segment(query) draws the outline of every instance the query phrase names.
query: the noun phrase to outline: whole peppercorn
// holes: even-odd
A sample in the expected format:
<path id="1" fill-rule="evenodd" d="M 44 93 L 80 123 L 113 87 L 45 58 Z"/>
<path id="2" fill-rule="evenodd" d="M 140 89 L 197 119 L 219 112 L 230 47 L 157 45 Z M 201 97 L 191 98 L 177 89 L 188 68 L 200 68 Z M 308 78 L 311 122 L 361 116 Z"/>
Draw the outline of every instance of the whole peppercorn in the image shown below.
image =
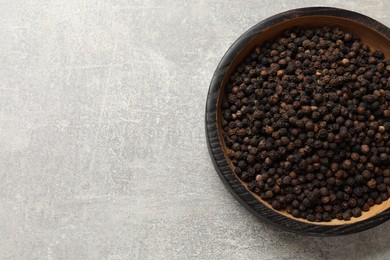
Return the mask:
<path id="1" fill-rule="evenodd" d="M 383 192 L 387 190 L 387 185 L 383 183 L 379 183 L 381 184 L 377 185 L 377 190 Z"/>
<path id="2" fill-rule="evenodd" d="M 343 220 L 350 220 L 351 216 L 352 215 L 348 212 L 344 212 L 342 216 L 343 216 Z"/>
<path id="3" fill-rule="evenodd" d="M 364 145 L 361 146 L 361 151 L 362 153 L 367 154 L 369 151 L 369 146 L 364 144 Z"/>
<path id="4" fill-rule="evenodd" d="M 344 160 L 342 167 L 346 170 L 350 169 L 352 165 L 351 161 L 349 160 Z"/>
<path id="5" fill-rule="evenodd" d="M 315 221 L 316 219 L 314 215 L 315 214 L 308 214 L 306 218 L 307 220 L 311 221 Z"/>
<path id="6" fill-rule="evenodd" d="M 358 202 L 357 201 L 355 198 L 351 198 L 348 200 L 348 204 L 350 208 L 356 207 Z"/>
<path id="7" fill-rule="evenodd" d="M 390 196 L 388 193 L 389 192 L 382 192 L 380 195 L 380 196 L 382 200 L 383 201 L 388 200 Z"/>
<path id="8" fill-rule="evenodd" d="M 274 195 L 272 191 L 270 190 L 269 190 L 265 192 L 265 198 L 267 199 L 271 199 Z"/>
<path id="9" fill-rule="evenodd" d="M 342 64 L 340 65 L 347 66 L 351 63 L 350 62 L 349 59 L 345 58 L 340 62 Z"/>
<path id="10" fill-rule="evenodd" d="M 365 179 L 370 179 L 372 177 L 372 173 L 370 171 L 366 170 L 365 169 L 362 173 L 362 177 Z"/>
<path id="11" fill-rule="evenodd" d="M 358 187 L 360 186 L 356 187 L 353 189 L 353 194 L 359 197 L 363 195 L 363 191 L 362 187 Z"/>
<path id="12" fill-rule="evenodd" d="M 321 222 L 322 220 L 322 214 L 320 213 L 316 213 L 315 216 L 315 221 L 317 222 Z"/>
<path id="13" fill-rule="evenodd" d="M 320 190 L 321 197 L 322 196 L 327 196 L 329 193 L 328 188 L 324 187 L 323 186 Z"/>
<path id="14" fill-rule="evenodd" d="M 367 203 L 371 208 L 374 204 L 375 206 L 375 201 L 372 197 L 368 197 L 370 198 L 367 198 Z M 377 196 L 374 197 L 377 198 Z"/>
<path id="15" fill-rule="evenodd" d="M 290 184 L 292 179 L 291 178 L 290 176 L 285 176 L 283 179 L 283 184 L 288 185 Z"/>
<path id="16" fill-rule="evenodd" d="M 362 211 L 366 211 L 365 212 L 369 211 L 370 206 L 368 205 L 370 204 L 365 203 L 362 207 L 362 209 L 361 207 Z"/>
<path id="17" fill-rule="evenodd" d="M 360 157 L 358 153 L 351 153 L 351 159 L 354 161 L 358 161 Z"/>
<path id="18" fill-rule="evenodd" d="M 371 179 L 367 182 L 367 185 L 370 189 L 374 189 L 376 187 L 376 183 L 375 179 Z"/>
<path id="19" fill-rule="evenodd" d="M 362 213 L 360 208 L 353 208 L 351 214 L 352 212 L 352 216 L 356 218 L 361 216 Z"/>
<path id="20" fill-rule="evenodd" d="M 277 200 L 273 200 L 271 204 L 274 209 L 279 210 L 282 208 L 282 204 Z"/>
<path id="21" fill-rule="evenodd" d="M 351 41 L 353 37 L 352 36 L 350 33 L 346 33 L 345 35 L 344 33 L 344 41 L 347 42 Z"/>
<path id="22" fill-rule="evenodd" d="M 331 221 L 331 215 L 329 213 L 325 212 L 322 214 L 322 221 L 328 222 Z"/>
<path id="23" fill-rule="evenodd" d="M 387 118 L 390 117 L 390 110 L 384 110 L 383 112 L 383 116 Z"/>
<path id="24" fill-rule="evenodd" d="M 339 220 L 343 220 L 343 213 L 339 212 L 340 213 L 336 213 L 336 218 Z"/>
<path id="25" fill-rule="evenodd" d="M 376 165 L 380 163 L 380 158 L 378 156 L 374 155 L 370 157 L 370 162 Z"/>

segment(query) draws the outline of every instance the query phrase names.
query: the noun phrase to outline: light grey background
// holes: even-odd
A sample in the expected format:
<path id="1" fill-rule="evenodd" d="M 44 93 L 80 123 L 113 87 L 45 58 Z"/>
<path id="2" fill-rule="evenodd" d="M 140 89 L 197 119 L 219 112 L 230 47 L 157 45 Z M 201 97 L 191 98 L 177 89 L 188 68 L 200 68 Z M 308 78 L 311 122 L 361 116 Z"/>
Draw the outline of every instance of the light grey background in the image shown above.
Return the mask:
<path id="1" fill-rule="evenodd" d="M 390 26 L 388 1 L 258 1 L 216 0 L 212 1 L 146 0 L 133 1 L 115 0 L 1 0 L 0 5 L 0 205 L 0 259 L 259 259 L 390 259 L 390 222 L 360 234 L 336 238 L 316 238 L 299 236 L 281 231 L 259 221 L 249 213 L 230 195 L 217 176 L 208 154 L 204 131 L 204 111 L 209 82 L 220 59 L 233 41 L 254 24 L 276 13 L 293 8 L 317 5 L 336 6 L 362 12 Z"/>

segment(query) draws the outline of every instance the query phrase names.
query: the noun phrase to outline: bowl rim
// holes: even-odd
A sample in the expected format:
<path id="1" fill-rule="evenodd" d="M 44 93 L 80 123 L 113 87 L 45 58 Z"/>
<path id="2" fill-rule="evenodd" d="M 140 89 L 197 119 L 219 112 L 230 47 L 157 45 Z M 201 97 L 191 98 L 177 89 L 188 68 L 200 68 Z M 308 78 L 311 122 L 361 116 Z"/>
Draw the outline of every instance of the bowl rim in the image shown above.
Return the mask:
<path id="1" fill-rule="evenodd" d="M 258 23 L 249 29 L 238 38 L 230 47 L 224 55 L 218 65 L 212 77 L 207 97 L 205 116 L 205 129 L 208 148 L 214 166 L 221 180 L 231 193 L 243 206 L 257 217 L 264 221 L 274 225 L 287 231 L 306 235 L 323 236 L 331 236 L 344 235 L 359 232 L 376 226 L 390 219 L 390 208 L 383 211 L 367 219 L 348 224 L 334 225 L 324 225 L 304 222 L 287 217 L 270 208 L 254 197 L 254 195 L 243 186 L 231 169 L 224 154 L 218 133 L 217 124 L 217 101 L 224 77 L 230 65 L 239 51 L 255 37 L 260 32 L 279 23 L 293 18 L 316 15 L 331 16 L 348 19 L 356 22 L 365 24 L 390 39 L 390 29 L 384 25 L 373 19 L 357 12 L 331 7 L 306 7 L 286 11 L 272 16 Z"/>

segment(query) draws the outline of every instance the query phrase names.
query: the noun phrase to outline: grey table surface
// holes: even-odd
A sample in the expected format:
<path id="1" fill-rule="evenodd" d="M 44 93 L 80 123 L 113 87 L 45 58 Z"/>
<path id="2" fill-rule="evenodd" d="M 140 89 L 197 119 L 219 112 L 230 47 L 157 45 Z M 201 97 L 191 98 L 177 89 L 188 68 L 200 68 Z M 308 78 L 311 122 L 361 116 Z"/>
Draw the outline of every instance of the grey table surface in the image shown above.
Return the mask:
<path id="1" fill-rule="evenodd" d="M 0 165 L 0 259 L 390 259 L 390 222 L 365 232 L 343 237 L 317 238 L 294 235 L 275 228 L 256 219 L 231 196 L 219 179 L 213 167 L 207 149 L 204 130 L 204 111 L 209 82 L 220 59 L 233 41 L 254 24 L 276 13 L 293 8 L 320 5 L 340 7 L 364 13 L 390 27 L 389 2 L 384 1 L 291 1 L 243 1 L 105 0 L 28 0 L 2 0 L 0 6 Z"/>

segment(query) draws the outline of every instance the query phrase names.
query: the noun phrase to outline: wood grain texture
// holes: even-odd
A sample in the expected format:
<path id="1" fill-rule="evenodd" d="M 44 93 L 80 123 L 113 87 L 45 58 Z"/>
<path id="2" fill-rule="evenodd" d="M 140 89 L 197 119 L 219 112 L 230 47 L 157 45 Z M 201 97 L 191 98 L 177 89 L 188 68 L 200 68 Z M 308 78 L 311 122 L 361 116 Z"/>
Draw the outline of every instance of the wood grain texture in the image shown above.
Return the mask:
<path id="1" fill-rule="evenodd" d="M 231 74 L 236 67 L 255 46 L 280 34 L 283 30 L 296 26 L 319 26 L 324 25 L 337 26 L 360 37 L 362 41 L 372 48 L 382 50 L 387 58 L 390 57 L 390 29 L 376 21 L 362 14 L 340 9 L 324 7 L 317 7 L 313 8 L 305 8 L 288 11 L 269 18 L 259 23 L 247 31 L 234 43 L 223 57 L 214 74 L 211 82 L 206 105 L 206 133 L 209 151 L 218 174 L 225 185 L 238 201 L 256 216 L 268 222 L 278 226 L 286 230 L 303 234 L 322 236 L 332 236 L 354 233 L 368 229 L 382 223 L 390 218 L 390 200 L 372 208 L 369 212 L 365 213 L 361 217 L 346 221 L 333 220 L 329 222 L 312 223 L 302 219 L 294 218 L 286 213 L 276 211 L 263 201 L 255 194 L 249 191 L 246 186 L 232 171 L 232 163 L 225 155 L 226 147 L 222 136 L 220 104 L 224 96 L 224 89 Z"/>

